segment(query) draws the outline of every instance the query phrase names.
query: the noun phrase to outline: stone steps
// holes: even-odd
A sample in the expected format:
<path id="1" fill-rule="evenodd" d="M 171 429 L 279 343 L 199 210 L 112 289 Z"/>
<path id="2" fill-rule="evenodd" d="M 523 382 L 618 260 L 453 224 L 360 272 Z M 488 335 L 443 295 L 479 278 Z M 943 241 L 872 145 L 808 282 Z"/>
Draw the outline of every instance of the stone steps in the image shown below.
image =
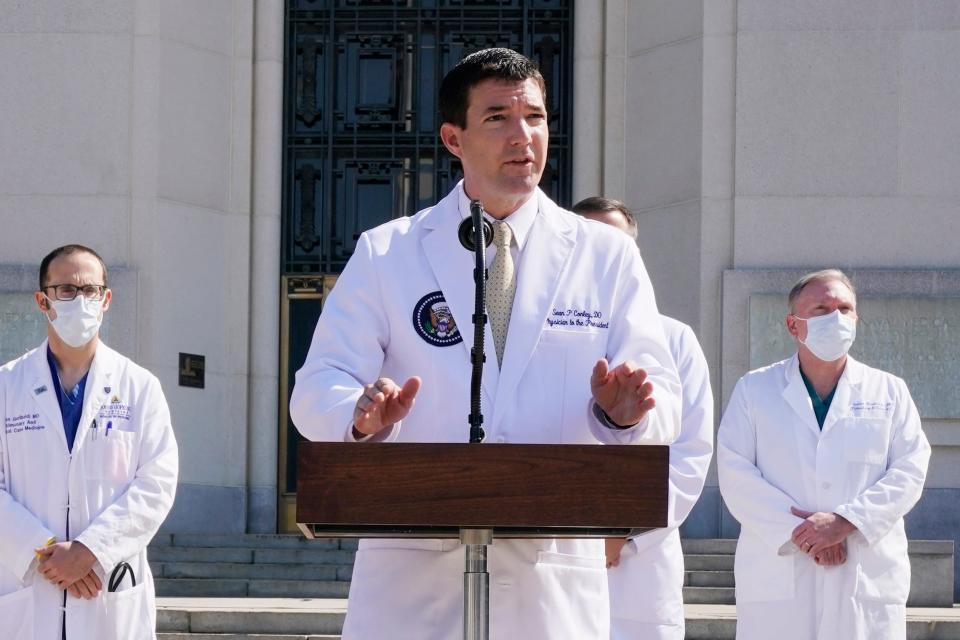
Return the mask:
<path id="1" fill-rule="evenodd" d="M 733 605 L 735 602 L 735 592 L 733 587 L 693 587 L 685 586 L 683 589 L 683 599 L 685 604 L 706 605 L 712 604 L 719 605 Z"/>
<path id="2" fill-rule="evenodd" d="M 209 535 L 170 534 L 160 536 L 151 543 L 149 555 L 156 580 L 158 595 L 176 597 L 265 597 L 288 598 L 341 598 L 348 593 L 357 542 L 351 539 L 331 539 L 307 540 L 297 535 Z M 737 540 L 719 539 L 682 539 L 685 557 L 684 596 L 686 603 L 728 605 L 734 603 L 734 555 Z M 953 601 L 953 547 L 950 541 L 909 541 L 913 573 L 909 606 L 951 606 Z"/>
<path id="3" fill-rule="evenodd" d="M 349 581 L 274 580 L 216 579 L 155 579 L 156 592 L 159 596 L 176 597 L 216 597 L 239 598 L 248 597 L 271 598 L 346 598 L 349 591 Z"/>
<path id="4" fill-rule="evenodd" d="M 291 635 L 285 634 L 281 635 L 271 634 L 246 634 L 192 633 L 188 632 L 182 633 L 175 632 L 173 633 L 157 633 L 158 640 L 341 640 L 341 636 L 337 635 Z"/>
<path id="5" fill-rule="evenodd" d="M 341 632 L 346 610 L 346 599 L 238 598 L 173 598 L 157 597 L 157 629 L 162 633 L 190 634 L 192 640 L 195 633 L 208 634 L 231 634 L 247 637 L 254 634 L 289 636 L 337 636 Z"/>
<path id="6" fill-rule="evenodd" d="M 203 579 L 257 579 L 280 580 L 323 580 L 327 581 L 338 580 L 349 581 L 352 573 L 352 563 L 336 564 L 237 563 L 187 562 L 150 562 L 154 578 L 176 579 L 183 578 Z"/>
<path id="7" fill-rule="evenodd" d="M 731 554 L 696 554 L 686 553 L 684 557 L 685 570 L 690 571 L 726 571 L 733 572 L 734 568 L 734 556 Z"/>
<path id="8" fill-rule="evenodd" d="M 338 640 L 346 609 L 346 599 L 271 599 L 249 598 L 234 599 L 188 598 L 158 598 L 158 640 Z M 687 603 L 686 608 L 686 640 L 734 640 L 736 619 L 735 607 L 730 605 L 700 605 Z M 908 626 L 907 640 L 960 640 L 960 607 L 947 608 L 912 608 L 907 610 Z"/>
<path id="9" fill-rule="evenodd" d="M 201 547 L 155 546 L 151 545 L 149 553 L 150 560 L 155 563 L 170 562 L 253 564 L 289 564 L 352 565 L 355 551 L 338 549 L 292 549 L 221 547 Z"/>

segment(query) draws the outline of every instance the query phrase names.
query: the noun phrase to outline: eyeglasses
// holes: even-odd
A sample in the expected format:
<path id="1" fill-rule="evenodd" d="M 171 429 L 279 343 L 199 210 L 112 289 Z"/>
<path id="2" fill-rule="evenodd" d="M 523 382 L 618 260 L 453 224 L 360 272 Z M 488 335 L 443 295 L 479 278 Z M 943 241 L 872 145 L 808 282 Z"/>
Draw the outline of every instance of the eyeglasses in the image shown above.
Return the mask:
<path id="1" fill-rule="evenodd" d="M 63 284 L 47 285 L 41 290 L 54 289 L 56 299 L 62 301 L 72 301 L 77 297 L 78 293 L 82 293 L 83 297 L 92 301 L 97 301 L 102 299 L 106 290 L 106 286 L 90 284 L 85 285 Z"/>

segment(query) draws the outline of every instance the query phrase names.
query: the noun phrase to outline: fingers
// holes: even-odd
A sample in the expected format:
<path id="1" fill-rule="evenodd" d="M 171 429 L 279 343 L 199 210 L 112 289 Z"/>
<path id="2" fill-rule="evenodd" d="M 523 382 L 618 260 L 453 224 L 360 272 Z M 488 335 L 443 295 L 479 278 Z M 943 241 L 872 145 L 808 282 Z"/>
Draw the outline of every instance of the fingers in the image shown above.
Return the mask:
<path id="1" fill-rule="evenodd" d="M 606 359 L 601 358 L 594 366 L 591 377 L 591 386 L 596 387 L 606 383 L 608 381 L 609 373 L 609 364 Z"/>
<path id="2" fill-rule="evenodd" d="M 75 589 L 79 593 L 79 597 L 86 599 L 91 599 L 95 595 L 91 592 L 90 585 L 87 583 L 85 578 L 82 578 L 76 582 L 67 589 Z"/>
<path id="3" fill-rule="evenodd" d="M 354 425 L 360 432 L 367 432 L 368 425 L 375 423 L 374 414 L 383 406 L 387 399 L 387 395 L 393 391 L 396 386 L 390 379 L 381 378 L 373 383 L 364 386 L 363 393 L 358 400 L 354 412 Z"/>
<path id="4" fill-rule="evenodd" d="M 47 580 L 55 583 L 59 575 L 59 572 L 57 568 L 53 563 L 45 562 L 39 566 L 38 571 Z"/>
<path id="5" fill-rule="evenodd" d="M 806 533 L 810 526 L 808 522 L 803 522 L 794 529 L 791 536 L 792 541 L 799 546 L 804 539 Z"/>
<path id="6" fill-rule="evenodd" d="M 71 595 L 77 598 L 81 598 L 82 596 L 77 584 L 68 587 L 67 590 Z"/>
<path id="7" fill-rule="evenodd" d="M 97 593 L 102 589 L 102 585 L 101 581 L 97 575 L 94 571 L 90 571 L 86 577 L 89 582 Z"/>
<path id="8" fill-rule="evenodd" d="M 398 393 L 397 398 L 400 404 L 406 408 L 410 408 L 421 386 L 421 379 L 415 376 L 408 379 Z"/>
<path id="9" fill-rule="evenodd" d="M 645 370 L 640 368 L 636 368 L 631 362 L 625 362 L 616 368 L 616 373 L 625 383 L 634 388 L 642 386 L 646 380 L 647 374 Z"/>
<path id="10" fill-rule="evenodd" d="M 796 507 L 791 506 L 790 510 L 793 515 L 797 517 L 805 519 L 813 515 L 815 512 L 803 510 Z"/>
<path id="11" fill-rule="evenodd" d="M 814 557 L 816 563 L 821 566 L 838 566 L 844 564 L 847 558 L 845 545 L 841 543 L 828 547 L 824 548 L 821 552 L 817 553 Z"/>
<path id="12" fill-rule="evenodd" d="M 643 420 L 647 414 L 655 407 L 655 399 L 652 397 L 646 397 L 640 404 L 638 408 L 638 413 L 636 417 L 636 422 Z"/>
<path id="13" fill-rule="evenodd" d="M 413 406 L 415 398 L 421 386 L 421 378 L 414 376 L 407 380 L 401 389 L 393 380 L 386 378 L 380 378 L 373 383 L 364 386 L 363 393 L 358 400 L 354 410 L 354 427 L 362 433 L 373 434 L 403 418 Z"/>
<path id="14" fill-rule="evenodd" d="M 623 548 L 627 541 L 621 538 L 609 538 L 605 540 L 605 545 L 606 567 L 609 568 L 619 566 L 620 555 Z"/>
<path id="15" fill-rule="evenodd" d="M 34 550 L 40 561 L 43 562 L 47 558 L 53 554 L 55 547 L 53 546 L 45 546 Z"/>
<path id="16" fill-rule="evenodd" d="M 91 599 L 97 596 L 100 590 L 100 586 L 99 579 L 94 572 L 90 572 L 77 583 L 80 587 L 81 594 L 85 592 L 84 597 L 87 599 Z"/>

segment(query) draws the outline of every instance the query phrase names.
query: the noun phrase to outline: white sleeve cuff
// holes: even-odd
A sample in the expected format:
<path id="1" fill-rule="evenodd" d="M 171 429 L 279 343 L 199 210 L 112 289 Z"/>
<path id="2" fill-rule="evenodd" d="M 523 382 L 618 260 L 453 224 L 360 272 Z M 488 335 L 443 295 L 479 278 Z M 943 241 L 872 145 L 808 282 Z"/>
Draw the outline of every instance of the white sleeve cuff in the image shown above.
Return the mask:
<path id="1" fill-rule="evenodd" d="M 642 421 L 630 426 L 620 426 L 613 423 L 597 403 L 593 401 L 592 408 L 594 416 L 600 423 L 602 425 L 611 430 L 616 431 L 623 432 L 631 430 L 637 427 Z"/>
<path id="2" fill-rule="evenodd" d="M 395 423 L 390 427 L 386 428 L 379 432 L 374 434 L 370 434 L 362 438 L 355 438 L 353 434 L 353 423 L 351 421 L 346 430 L 344 440 L 346 442 L 388 442 L 396 440 L 400 430 L 400 422 Z"/>

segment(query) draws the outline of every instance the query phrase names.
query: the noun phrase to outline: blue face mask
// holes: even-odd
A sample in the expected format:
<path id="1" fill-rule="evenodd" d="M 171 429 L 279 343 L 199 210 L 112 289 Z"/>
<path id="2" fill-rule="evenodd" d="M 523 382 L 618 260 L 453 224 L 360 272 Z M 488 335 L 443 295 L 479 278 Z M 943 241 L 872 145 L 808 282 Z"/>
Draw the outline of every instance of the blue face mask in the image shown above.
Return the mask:
<path id="1" fill-rule="evenodd" d="M 799 341 L 818 359 L 829 362 L 835 361 L 847 354 L 856 337 L 856 322 L 852 315 L 844 315 L 838 310 L 830 314 L 809 318 L 794 317 L 807 323 L 807 334 L 805 340 Z"/>

